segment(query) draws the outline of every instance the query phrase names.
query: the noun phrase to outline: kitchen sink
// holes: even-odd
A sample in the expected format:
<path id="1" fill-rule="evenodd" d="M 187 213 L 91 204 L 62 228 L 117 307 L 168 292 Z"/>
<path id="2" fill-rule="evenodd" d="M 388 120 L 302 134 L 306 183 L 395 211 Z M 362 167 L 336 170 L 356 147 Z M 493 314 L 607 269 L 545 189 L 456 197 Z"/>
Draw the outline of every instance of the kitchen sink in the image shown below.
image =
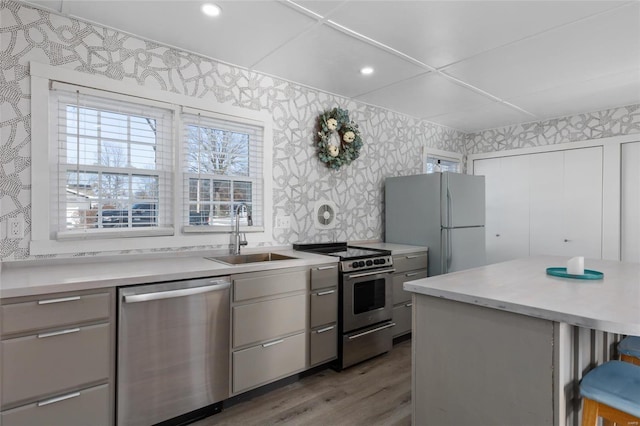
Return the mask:
<path id="1" fill-rule="evenodd" d="M 234 265 L 250 263 L 267 262 L 282 260 L 286 260 L 297 259 L 297 258 L 274 253 L 257 253 L 253 254 L 248 254 L 230 255 L 210 257 L 206 257 L 205 259 L 211 260 L 231 265 Z"/>

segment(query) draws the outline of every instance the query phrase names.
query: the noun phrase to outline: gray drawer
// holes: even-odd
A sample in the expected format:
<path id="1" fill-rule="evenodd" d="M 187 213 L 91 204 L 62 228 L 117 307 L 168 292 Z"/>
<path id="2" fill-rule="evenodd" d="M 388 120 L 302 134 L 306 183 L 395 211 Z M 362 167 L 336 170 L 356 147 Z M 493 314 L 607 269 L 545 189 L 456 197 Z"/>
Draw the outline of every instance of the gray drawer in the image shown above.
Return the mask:
<path id="1" fill-rule="evenodd" d="M 36 301 L 12 304 L 8 304 L 1 306 L 2 335 L 22 332 L 26 332 L 53 328 L 95 320 L 108 319 L 110 311 L 110 293 L 100 293 L 99 294 L 77 295 L 66 295 L 62 296 L 52 295 L 45 296 Z"/>
<path id="2" fill-rule="evenodd" d="M 303 370 L 306 362 L 306 333 L 299 334 L 239 351 L 233 353 L 233 392 L 235 393 L 285 377 Z"/>
<path id="3" fill-rule="evenodd" d="M 397 325 L 392 329 L 393 333 L 393 337 L 395 337 L 411 332 L 412 328 L 412 305 L 410 301 L 401 305 L 395 306 L 393 309 L 393 321 Z"/>
<path id="4" fill-rule="evenodd" d="M 276 337 L 301 331 L 306 328 L 306 299 L 306 294 L 295 295 L 278 299 L 232 307 L 233 327 L 233 346 L 238 347 L 268 340 Z"/>
<path id="5" fill-rule="evenodd" d="M 288 272 L 281 272 L 274 274 L 264 274 L 266 273 L 239 275 L 233 279 L 234 291 L 234 301 L 239 301 L 296 291 L 307 290 L 308 278 L 308 274 L 306 270 L 297 270 Z"/>
<path id="6" fill-rule="evenodd" d="M 404 282 L 408 281 L 415 280 L 427 277 L 427 270 L 417 270 L 419 271 L 414 271 L 399 273 L 394 274 L 392 278 L 393 298 L 393 303 L 396 304 L 402 302 L 411 300 L 411 292 L 404 291 L 403 286 Z"/>
<path id="7" fill-rule="evenodd" d="M 427 269 L 428 265 L 428 252 L 420 252 L 416 253 L 412 253 L 403 255 L 397 255 L 393 256 L 393 261 L 396 272 L 405 272 L 418 269 Z"/>
<path id="8" fill-rule="evenodd" d="M 49 335 L 50 333 L 5 340 L 1 342 L 2 354 L 2 407 L 25 400 L 33 400 L 41 396 L 50 395 L 70 389 L 79 388 L 83 385 L 107 380 L 109 373 L 110 347 L 110 324 L 100 324 L 91 326 L 61 330 L 65 334 Z"/>
<path id="9" fill-rule="evenodd" d="M 337 288 L 331 288 L 313 292 L 310 296 L 311 300 L 310 304 L 311 308 L 310 325 L 313 328 L 325 324 L 337 322 L 338 306 L 338 293 Z"/>
<path id="10" fill-rule="evenodd" d="M 311 268 L 311 289 L 313 290 L 330 287 L 334 287 L 338 285 L 338 263 L 333 263 L 335 264 L 315 266 Z"/>
<path id="11" fill-rule="evenodd" d="M 333 324 L 310 331 L 310 345 L 309 364 L 312 366 L 327 362 L 337 358 L 337 326 Z"/>
<path id="12" fill-rule="evenodd" d="M 5 426 L 63 425 L 68 426 L 106 426 L 112 423 L 109 406 L 109 386 L 106 384 L 86 389 L 73 393 L 62 394 L 52 398 L 5 411 L 0 414 L 1 424 Z"/>

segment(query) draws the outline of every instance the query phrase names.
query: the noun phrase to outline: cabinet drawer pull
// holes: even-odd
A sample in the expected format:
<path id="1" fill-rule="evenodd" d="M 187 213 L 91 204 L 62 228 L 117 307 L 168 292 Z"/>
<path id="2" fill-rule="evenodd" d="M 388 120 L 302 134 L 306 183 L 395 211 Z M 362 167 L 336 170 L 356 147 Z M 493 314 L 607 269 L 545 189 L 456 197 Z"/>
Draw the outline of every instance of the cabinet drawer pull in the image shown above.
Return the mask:
<path id="1" fill-rule="evenodd" d="M 335 265 L 331 265 L 333 266 L 326 266 L 318 267 L 315 269 L 319 271 L 324 270 L 334 269 L 338 267 Z"/>
<path id="2" fill-rule="evenodd" d="M 41 401 L 37 403 L 37 406 L 40 407 L 59 402 L 80 396 L 80 392 L 76 392 L 72 393 L 56 397 Z"/>
<path id="3" fill-rule="evenodd" d="M 80 300 L 82 298 L 79 296 L 74 296 L 70 297 L 60 298 L 55 299 L 41 300 L 38 301 L 38 304 L 41 305 L 56 303 L 72 301 Z"/>
<path id="4" fill-rule="evenodd" d="M 285 342 L 284 341 L 284 339 L 280 339 L 280 340 L 275 341 L 263 344 L 262 347 L 265 348 Z"/>
<path id="5" fill-rule="evenodd" d="M 412 307 L 412 303 L 408 303 L 403 306 L 407 307 Z"/>
<path id="6" fill-rule="evenodd" d="M 406 273 L 405 275 L 406 277 L 410 277 L 418 275 L 418 273 L 416 272 L 412 272 L 414 273 Z"/>
<path id="7" fill-rule="evenodd" d="M 335 290 L 327 290 L 329 291 L 324 291 L 316 293 L 318 297 L 319 296 L 322 296 L 331 294 L 335 293 Z"/>
<path id="8" fill-rule="evenodd" d="M 419 257 L 419 255 L 408 255 L 407 254 L 406 259 L 414 259 Z"/>
<path id="9" fill-rule="evenodd" d="M 332 330 L 336 327 L 334 326 L 329 326 L 315 331 L 315 333 L 319 334 L 322 333 Z"/>
<path id="10" fill-rule="evenodd" d="M 74 329 L 69 329 L 58 331 L 46 333 L 42 333 L 37 335 L 38 338 L 45 338 L 50 337 L 67 334 L 78 332 L 80 331 L 80 328 L 72 328 Z"/>

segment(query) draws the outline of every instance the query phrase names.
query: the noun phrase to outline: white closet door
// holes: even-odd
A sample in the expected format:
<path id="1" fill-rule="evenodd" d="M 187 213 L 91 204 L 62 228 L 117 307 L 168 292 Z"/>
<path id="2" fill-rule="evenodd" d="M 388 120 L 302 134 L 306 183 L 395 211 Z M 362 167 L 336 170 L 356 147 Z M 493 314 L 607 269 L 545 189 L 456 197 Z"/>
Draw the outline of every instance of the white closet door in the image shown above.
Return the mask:
<path id="1" fill-rule="evenodd" d="M 478 160 L 474 161 L 474 175 L 485 175 L 486 215 L 486 242 L 487 262 L 488 264 L 529 256 L 529 156 L 506 157 Z"/>
<path id="2" fill-rule="evenodd" d="M 503 157 L 501 163 L 501 170 L 503 194 L 503 201 L 500 237 L 502 241 L 499 255 L 503 261 L 529 256 L 529 236 L 530 232 L 529 227 L 530 203 L 529 199 L 530 171 L 530 156 L 526 155 Z"/>
<path id="3" fill-rule="evenodd" d="M 564 249 L 563 236 L 564 232 L 562 220 L 563 216 L 563 207 L 564 153 L 559 151 L 530 155 L 531 180 L 530 185 L 530 255 L 564 255 Z"/>
<path id="4" fill-rule="evenodd" d="M 640 142 L 629 143 L 623 144 L 621 154 L 622 158 L 621 219 L 621 260 L 627 262 L 640 262 Z"/>
<path id="5" fill-rule="evenodd" d="M 485 176 L 485 197 L 486 215 L 485 213 L 486 251 L 487 263 L 490 264 L 502 261 L 500 254 L 500 241 L 499 239 L 503 196 L 502 193 L 502 181 L 500 167 L 500 158 L 474 160 L 474 175 L 478 175 Z"/>
<path id="6" fill-rule="evenodd" d="M 563 253 L 568 256 L 581 256 L 598 259 L 602 257 L 602 147 L 579 149 L 564 151 L 564 180 L 563 215 L 564 230 L 563 237 L 564 248 Z"/>

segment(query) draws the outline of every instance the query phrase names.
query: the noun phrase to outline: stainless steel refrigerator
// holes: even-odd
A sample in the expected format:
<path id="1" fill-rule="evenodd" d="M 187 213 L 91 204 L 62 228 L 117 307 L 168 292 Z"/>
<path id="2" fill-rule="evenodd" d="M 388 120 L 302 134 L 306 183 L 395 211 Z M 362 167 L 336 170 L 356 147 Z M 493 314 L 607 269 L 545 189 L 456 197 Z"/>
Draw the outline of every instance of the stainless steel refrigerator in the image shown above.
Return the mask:
<path id="1" fill-rule="evenodd" d="M 486 264 L 485 233 L 485 177 L 444 172 L 387 178 L 385 182 L 385 242 L 425 246 L 429 248 L 428 276 L 457 271 Z"/>

